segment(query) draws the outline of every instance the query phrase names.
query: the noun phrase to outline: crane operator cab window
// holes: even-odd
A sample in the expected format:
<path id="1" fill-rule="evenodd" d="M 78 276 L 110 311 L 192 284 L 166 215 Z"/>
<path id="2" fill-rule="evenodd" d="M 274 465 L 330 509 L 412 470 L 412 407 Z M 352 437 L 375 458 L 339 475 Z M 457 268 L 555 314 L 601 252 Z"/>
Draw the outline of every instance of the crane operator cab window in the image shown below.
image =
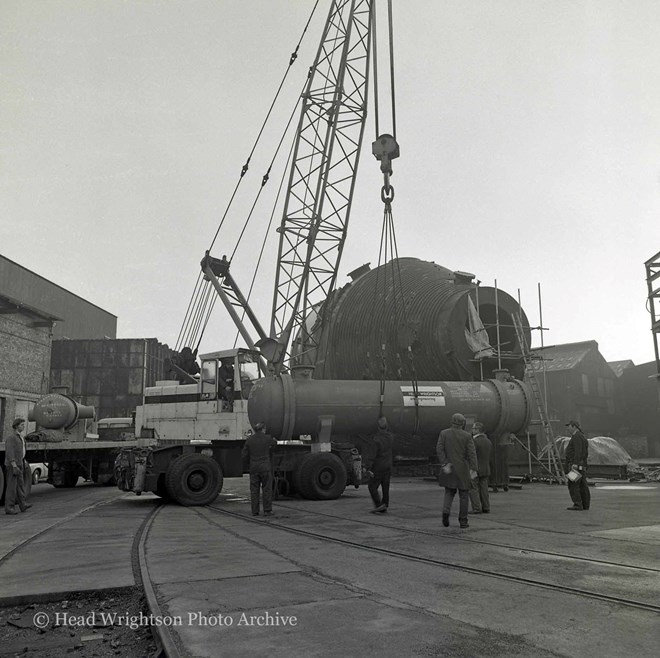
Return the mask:
<path id="1" fill-rule="evenodd" d="M 257 356 L 249 353 L 239 353 L 239 360 L 240 379 L 241 389 L 241 396 L 244 400 L 248 399 L 254 381 L 260 378 L 262 374 L 261 371 Z"/>
<path id="2" fill-rule="evenodd" d="M 235 393 L 234 390 L 234 366 L 232 356 L 221 359 L 218 370 L 218 393 L 220 398 L 223 402 L 222 406 L 222 410 L 232 411 Z"/>
<path id="3" fill-rule="evenodd" d="M 201 395 L 202 399 L 207 400 L 216 399 L 217 395 L 217 362 L 214 360 L 210 361 L 205 361 L 202 363 L 201 374 Z"/>

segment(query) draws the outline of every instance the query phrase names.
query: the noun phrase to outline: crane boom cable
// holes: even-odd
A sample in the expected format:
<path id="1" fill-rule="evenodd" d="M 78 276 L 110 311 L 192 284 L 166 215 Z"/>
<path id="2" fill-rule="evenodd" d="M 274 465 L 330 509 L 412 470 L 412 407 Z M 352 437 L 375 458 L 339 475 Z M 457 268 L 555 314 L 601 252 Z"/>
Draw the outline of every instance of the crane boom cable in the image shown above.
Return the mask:
<path id="1" fill-rule="evenodd" d="M 375 133 L 377 139 L 380 134 L 379 127 L 379 97 L 378 90 L 377 41 L 376 5 L 374 2 L 372 13 L 372 35 L 373 55 L 372 59 L 373 63 L 374 109 Z"/>
<path id="2" fill-rule="evenodd" d="M 249 163 L 263 134 L 266 125 L 271 115 L 278 98 L 291 69 L 298 56 L 298 52 L 318 5 L 320 0 L 316 0 L 294 50 L 290 55 L 289 62 L 272 101 L 246 161 L 243 167 L 209 248 L 209 252 L 215 243 L 235 198 L 241 183 L 249 167 Z M 176 343 L 177 351 L 183 347 L 187 340 L 191 340 L 199 345 L 207 325 L 210 313 L 214 306 L 217 299 L 213 298 L 208 308 L 205 319 L 201 326 L 201 332 L 199 337 L 195 336 L 194 324 L 190 318 L 195 303 L 194 299 L 199 299 L 199 288 L 202 283 L 203 275 L 200 273 L 192 293 Z M 196 330 L 200 328 L 199 323 Z"/>
<path id="3" fill-rule="evenodd" d="M 392 118 L 392 135 L 396 141 L 396 118 L 395 87 L 394 64 L 393 29 L 392 4 L 392 0 L 388 0 L 389 37 L 390 55 L 391 102 Z"/>
<path id="4" fill-rule="evenodd" d="M 194 290 L 185 313 L 184 320 L 180 329 L 175 345 L 175 350 L 179 350 L 181 346 L 182 337 L 186 329 L 187 324 L 187 320 L 192 306 L 195 293 L 199 286 L 203 278 L 201 271 L 198 275 L 197 281 L 195 285 Z"/>
<path id="5" fill-rule="evenodd" d="M 269 221 L 263 237 L 259 254 L 246 299 L 249 302 L 261 263 L 272 224 L 275 217 L 275 214 L 284 185 L 286 175 L 293 152 L 293 142 L 290 148 L 289 153 L 285 167 L 284 167 L 277 194 L 272 207 Z M 240 333 L 241 332 L 237 331 L 235 337 L 233 345 L 236 347 Z M 246 312 L 244 308 L 241 315 L 241 321 L 245 316 Z"/>
<path id="6" fill-rule="evenodd" d="M 291 55 L 286 69 L 265 117 L 245 163 L 241 171 L 240 175 L 218 227 L 209 247 L 209 251 L 212 249 L 227 216 L 242 180 L 249 168 L 249 164 L 271 115 L 278 98 L 290 71 L 297 58 L 298 50 L 306 33 L 312 18 L 318 5 L 319 0 L 316 1 L 297 44 L 295 49 Z"/>
<path id="7" fill-rule="evenodd" d="M 281 135 L 266 172 L 262 178 L 262 183 L 256 195 L 249 213 L 237 240 L 231 255 L 230 262 L 234 257 L 243 237 L 261 194 L 270 177 L 270 173 L 288 132 L 299 107 L 301 95 L 297 98 L 285 127 Z M 290 154 L 283 172 L 285 177 L 291 156 Z M 268 225 L 268 230 L 270 229 L 272 218 Z M 280 193 L 278 192 L 276 203 Z"/>
<path id="8" fill-rule="evenodd" d="M 193 336 L 195 319 L 199 307 L 202 303 L 205 287 L 209 284 L 203 279 L 203 275 L 201 276 L 195 289 L 189 311 L 186 316 L 184 324 L 181 334 L 181 344 L 177 343 L 177 351 L 183 347 L 191 344 L 190 342 Z"/>

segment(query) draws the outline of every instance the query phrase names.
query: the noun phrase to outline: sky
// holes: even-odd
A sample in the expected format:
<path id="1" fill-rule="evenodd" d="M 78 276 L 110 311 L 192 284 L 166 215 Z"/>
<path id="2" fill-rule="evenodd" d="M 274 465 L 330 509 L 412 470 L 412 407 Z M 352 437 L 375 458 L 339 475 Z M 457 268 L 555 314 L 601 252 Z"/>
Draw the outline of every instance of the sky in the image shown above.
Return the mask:
<path id="1" fill-rule="evenodd" d="M 644 263 L 660 251 L 660 3 L 654 0 L 393 0 L 396 130 L 402 156 L 394 162 L 394 217 L 399 254 L 474 273 L 483 285 L 494 285 L 520 299 L 532 326 L 543 324 L 545 345 L 596 339 L 606 360 L 652 361 L 654 357 Z M 119 338 L 154 337 L 174 347 L 199 273 L 199 263 L 220 224 L 238 177 L 314 5 L 314 0 L 1 0 L 0 15 L 0 253 L 117 316 Z M 213 256 L 231 253 L 315 54 L 330 3 L 320 0 L 272 117 L 213 247 Z M 380 196 L 382 177 L 370 149 L 376 132 L 370 111 L 339 282 L 348 283 L 347 273 L 366 262 L 377 265 L 383 208 Z M 232 274 L 244 291 L 248 290 L 271 210 L 265 202 L 254 213 L 232 263 Z M 277 217 L 269 235 L 252 302 L 263 324 L 268 327 L 277 249 Z M 236 332 L 224 309 L 217 305 L 199 351 L 231 348 Z M 387 61 L 381 61 L 381 132 L 388 132 Z M 267 190 L 274 197 L 279 179 L 273 176 Z M 386 2 L 378 0 L 379 16 L 385 16 Z M 533 345 L 540 345 L 540 331 L 534 331 Z M 387 49 L 380 29 L 379 52 Z"/>

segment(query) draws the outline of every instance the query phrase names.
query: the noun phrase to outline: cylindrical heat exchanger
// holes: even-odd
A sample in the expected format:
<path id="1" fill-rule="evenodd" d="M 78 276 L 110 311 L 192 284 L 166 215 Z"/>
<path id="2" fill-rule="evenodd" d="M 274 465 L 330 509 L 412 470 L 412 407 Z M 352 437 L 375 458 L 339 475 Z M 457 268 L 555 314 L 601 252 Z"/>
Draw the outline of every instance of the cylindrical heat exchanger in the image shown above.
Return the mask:
<path id="1" fill-rule="evenodd" d="M 300 435 L 318 436 L 324 424 L 330 426 L 334 440 L 361 434 L 373 434 L 376 430 L 378 417 L 380 413 L 381 382 L 357 380 L 318 380 L 292 377 L 285 374 L 259 380 L 253 385 L 248 405 L 250 423 L 265 422 L 267 431 L 282 441 Z M 515 379 L 474 382 L 420 382 L 415 390 L 409 381 L 384 381 L 382 413 L 387 417 L 390 430 L 399 435 L 410 435 L 435 439 L 441 430 L 450 426 L 451 416 L 457 412 L 483 424 L 485 432 L 492 436 L 522 432 L 530 422 L 531 398 L 527 385 Z"/>
<path id="2" fill-rule="evenodd" d="M 36 422 L 39 427 L 46 429 L 69 429 L 80 419 L 93 419 L 95 415 L 94 407 L 80 404 L 68 396 L 55 393 L 51 393 L 40 399 L 29 413 L 28 417 L 30 421 Z"/>

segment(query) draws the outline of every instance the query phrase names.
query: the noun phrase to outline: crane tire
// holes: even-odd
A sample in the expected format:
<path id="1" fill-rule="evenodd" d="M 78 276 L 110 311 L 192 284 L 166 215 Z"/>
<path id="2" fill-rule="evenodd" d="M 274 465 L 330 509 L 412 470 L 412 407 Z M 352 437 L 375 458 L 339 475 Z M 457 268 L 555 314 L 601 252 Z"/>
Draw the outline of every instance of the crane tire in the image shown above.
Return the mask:
<path id="1" fill-rule="evenodd" d="M 182 506 L 201 506 L 210 504 L 218 495 L 222 489 L 223 481 L 222 471 L 218 463 L 209 456 L 198 454 L 187 454 L 179 457 L 172 461 L 168 468 L 165 481 L 166 491 L 171 498 Z"/>
<path id="2" fill-rule="evenodd" d="M 154 494 L 165 500 L 170 500 L 170 496 L 167 490 L 166 483 L 166 478 L 165 473 L 159 476 L 155 491 L 154 490 Z"/>
<path id="3" fill-rule="evenodd" d="M 329 452 L 310 453 L 301 462 L 298 477 L 300 492 L 303 497 L 314 500 L 330 500 L 338 498 L 345 489 L 347 477 L 346 468 L 340 458 Z"/>

